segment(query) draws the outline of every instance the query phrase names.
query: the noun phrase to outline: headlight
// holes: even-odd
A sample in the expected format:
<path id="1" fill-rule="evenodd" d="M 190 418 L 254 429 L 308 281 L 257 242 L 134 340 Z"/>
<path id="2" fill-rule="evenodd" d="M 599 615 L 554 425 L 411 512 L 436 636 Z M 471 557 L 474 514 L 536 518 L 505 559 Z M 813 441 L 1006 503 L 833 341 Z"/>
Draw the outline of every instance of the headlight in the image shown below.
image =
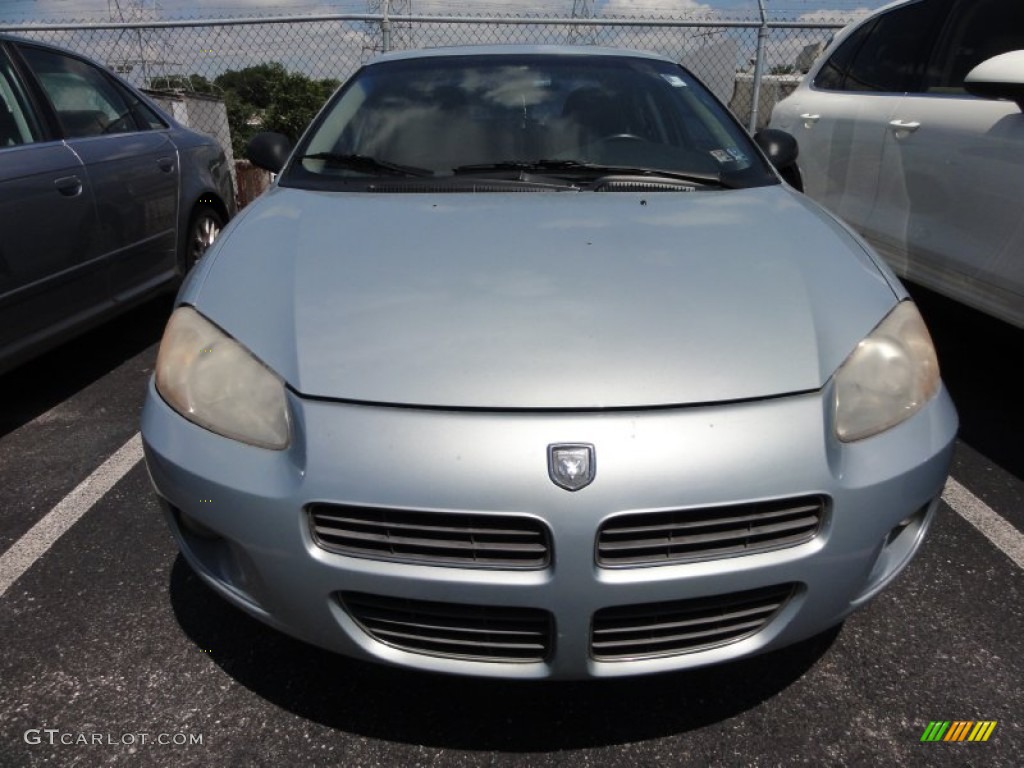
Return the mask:
<path id="1" fill-rule="evenodd" d="M 184 417 L 217 434 L 260 447 L 281 450 L 289 444 L 289 421 L 283 381 L 242 346 L 190 307 L 181 307 L 173 312 L 163 335 L 156 364 L 156 388 L 168 404 Z"/>
<path id="2" fill-rule="evenodd" d="M 919 410 L 938 390 L 940 378 L 937 357 L 928 331 L 915 305 L 909 300 L 899 304 L 855 349 L 835 374 L 835 427 L 838 438 L 845 442 L 852 442 L 877 434 L 902 422 Z"/>

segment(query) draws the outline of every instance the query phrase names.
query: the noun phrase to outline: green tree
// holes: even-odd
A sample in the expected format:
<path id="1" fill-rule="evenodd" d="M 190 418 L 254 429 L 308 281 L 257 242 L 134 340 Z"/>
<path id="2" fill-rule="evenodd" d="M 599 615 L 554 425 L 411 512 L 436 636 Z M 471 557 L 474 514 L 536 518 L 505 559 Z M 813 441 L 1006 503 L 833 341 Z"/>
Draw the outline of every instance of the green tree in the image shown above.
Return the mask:
<path id="1" fill-rule="evenodd" d="M 288 72 L 282 64 L 277 62 L 268 62 L 238 70 L 228 70 L 215 78 L 214 83 L 226 92 L 234 94 L 242 102 L 261 110 L 269 108 L 273 101 L 276 86 L 288 77 Z"/>
<path id="2" fill-rule="evenodd" d="M 295 142 L 339 84 L 336 79 L 312 79 L 300 73 L 289 73 L 279 84 L 272 103 L 264 115 L 264 129 L 279 132 L 286 135 Z"/>
<path id="3" fill-rule="evenodd" d="M 338 81 L 333 79 L 313 79 L 301 73 L 288 71 L 280 62 L 269 62 L 237 70 L 230 70 L 218 76 L 212 83 L 223 91 L 232 135 L 233 150 L 237 158 L 244 157 L 245 146 L 254 134 L 261 131 L 277 131 L 296 141 L 315 114 L 338 85 Z"/>

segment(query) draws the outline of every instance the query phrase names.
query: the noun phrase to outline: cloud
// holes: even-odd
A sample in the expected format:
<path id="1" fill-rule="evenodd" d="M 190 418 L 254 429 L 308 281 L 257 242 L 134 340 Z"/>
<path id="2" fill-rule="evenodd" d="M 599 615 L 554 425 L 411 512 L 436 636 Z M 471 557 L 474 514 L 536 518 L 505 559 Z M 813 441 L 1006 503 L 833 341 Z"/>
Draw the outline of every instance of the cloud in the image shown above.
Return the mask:
<path id="1" fill-rule="evenodd" d="M 572 12 L 573 0 L 411 0 L 413 12 L 419 14 L 450 15 L 501 16 L 523 15 L 555 17 L 570 17 Z"/>
<path id="2" fill-rule="evenodd" d="M 328 13 L 366 13 L 367 7 L 366 0 L 210 0 L 201 4 L 190 0 L 120 0 L 120 14 L 105 0 L 0 0 L 0 22 L 12 21 L 16 23 L 85 21 L 96 22 L 114 20 L 134 21 L 160 19 L 205 18 L 252 16 Z"/>
<path id="3" fill-rule="evenodd" d="M 661 17 L 681 19 L 692 17 L 706 18 L 715 14 L 716 10 L 711 5 L 693 0 L 610 0 L 600 5 L 599 14 L 606 17 Z"/>
<path id="4" fill-rule="evenodd" d="M 279 61 L 288 68 L 312 76 L 344 79 L 381 47 L 378 24 L 358 22 L 297 22 L 292 24 L 189 28 L 38 33 L 31 35 L 70 47 L 123 70 L 130 80 L 140 84 L 144 76 L 202 74 L 211 79 L 227 69 L 237 69 L 267 61 Z M 697 27 L 643 26 L 608 27 L 552 25 L 502 25 L 429 23 L 392 26 L 395 48 L 468 44 L 527 43 L 585 43 L 655 51 L 695 66 L 707 79 L 728 78 L 753 55 L 757 37 L 756 30 L 714 28 L 713 20 L 722 17 L 715 0 L 595 0 L 594 7 L 598 17 L 708 19 L 710 24 Z M 366 12 L 365 0 L 210 0 L 201 5 L 183 0 L 159 0 L 160 17 L 223 16 Z M 414 12 L 426 14 L 569 17 L 573 0 L 412 0 Z M 35 20 L 46 20 L 48 12 L 60 9 L 64 15 L 49 17 L 55 21 L 79 18 L 91 8 L 97 20 L 107 20 L 107 0 L 38 0 L 33 3 L 0 1 L 5 16 L 11 8 L 33 6 Z M 827 39 L 831 30 L 772 30 L 768 40 L 768 65 L 791 64 L 805 45 Z M 803 21 L 829 21 L 867 13 L 867 7 L 844 11 L 818 10 L 802 14 Z M 151 10 L 157 4 L 145 0 Z"/>
<path id="5" fill-rule="evenodd" d="M 797 19 L 801 21 L 823 23 L 847 23 L 864 18 L 867 15 L 874 10 L 866 7 L 859 7 L 854 9 L 839 10 L 835 9 L 822 9 L 800 14 Z"/>

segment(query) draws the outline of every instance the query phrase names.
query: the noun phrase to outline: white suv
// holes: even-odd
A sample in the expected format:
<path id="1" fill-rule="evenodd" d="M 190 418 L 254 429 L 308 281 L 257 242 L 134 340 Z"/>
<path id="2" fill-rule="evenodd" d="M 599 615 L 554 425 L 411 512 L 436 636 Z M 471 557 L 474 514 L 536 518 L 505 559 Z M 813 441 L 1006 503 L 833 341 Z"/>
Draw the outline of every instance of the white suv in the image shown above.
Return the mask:
<path id="1" fill-rule="evenodd" d="M 840 33 L 795 92 L 775 107 L 770 126 L 790 132 L 798 139 L 800 172 L 806 193 L 850 223 L 906 278 L 1024 328 L 1024 0 L 905 0 L 886 7 Z"/>

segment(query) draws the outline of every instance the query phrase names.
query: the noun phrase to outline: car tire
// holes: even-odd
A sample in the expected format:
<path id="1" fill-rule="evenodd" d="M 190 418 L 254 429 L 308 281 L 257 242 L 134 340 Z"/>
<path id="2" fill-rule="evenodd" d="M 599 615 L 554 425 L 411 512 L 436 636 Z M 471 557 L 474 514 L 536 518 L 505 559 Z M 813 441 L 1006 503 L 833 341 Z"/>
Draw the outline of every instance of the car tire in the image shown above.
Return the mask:
<path id="1" fill-rule="evenodd" d="M 216 209 L 208 205 L 199 205 L 194 210 L 191 216 L 186 238 L 183 244 L 183 264 L 185 272 L 191 269 L 202 256 L 220 233 L 224 225 L 223 217 Z"/>

